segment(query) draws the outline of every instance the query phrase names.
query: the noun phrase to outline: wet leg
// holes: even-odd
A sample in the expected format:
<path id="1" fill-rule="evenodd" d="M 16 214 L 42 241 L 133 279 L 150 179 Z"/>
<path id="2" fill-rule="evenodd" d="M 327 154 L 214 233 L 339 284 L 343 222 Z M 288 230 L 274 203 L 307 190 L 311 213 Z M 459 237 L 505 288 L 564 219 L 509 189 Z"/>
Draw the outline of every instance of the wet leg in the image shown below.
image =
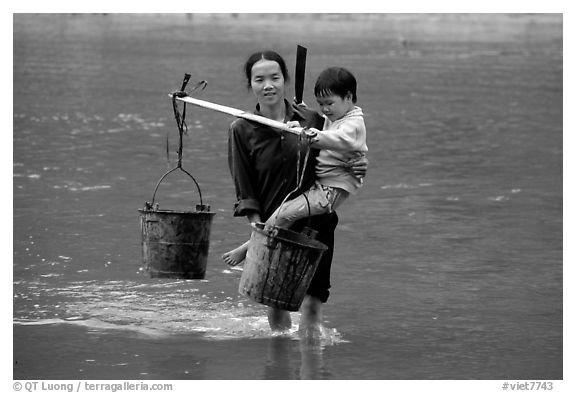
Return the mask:
<path id="1" fill-rule="evenodd" d="M 317 298 L 306 294 L 300 310 L 301 314 L 299 329 L 300 336 L 309 340 L 315 340 L 320 338 L 322 323 L 322 302 Z"/>
<path id="2" fill-rule="evenodd" d="M 271 330 L 275 331 L 279 331 L 288 330 L 291 328 L 291 319 L 290 314 L 288 311 L 270 307 L 268 309 L 268 319 Z"/>

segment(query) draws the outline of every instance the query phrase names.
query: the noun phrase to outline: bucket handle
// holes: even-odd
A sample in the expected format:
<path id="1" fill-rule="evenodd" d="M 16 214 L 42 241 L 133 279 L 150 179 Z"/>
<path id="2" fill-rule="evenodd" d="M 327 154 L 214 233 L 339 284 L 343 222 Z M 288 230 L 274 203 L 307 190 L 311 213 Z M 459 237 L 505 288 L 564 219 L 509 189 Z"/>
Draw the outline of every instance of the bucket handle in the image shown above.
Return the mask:
<path id="1" fill-rule="evenodd" d="M 194 182 L 197 188 L 200 200 L 200 205 L 204 206 L 203 205 L 201 190 L 197 182 L 193 176 L 187 171 L 179 165 L 178 166 L 170 170 L 163 175 L 158 182 L 155 188 L 152 200 L 152 204 L 150 205 L 154 206 L 155 197 L 158 189 L 161 183 L 169 174 L 178 169 L 179 169 L 189 176 Z"/>

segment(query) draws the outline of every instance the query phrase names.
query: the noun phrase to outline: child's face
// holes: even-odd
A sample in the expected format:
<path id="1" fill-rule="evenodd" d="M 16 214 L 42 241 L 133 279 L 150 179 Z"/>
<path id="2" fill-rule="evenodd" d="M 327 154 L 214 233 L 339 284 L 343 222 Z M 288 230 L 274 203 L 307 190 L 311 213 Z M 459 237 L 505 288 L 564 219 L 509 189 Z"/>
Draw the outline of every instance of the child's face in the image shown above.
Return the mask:
<path id="1" fill-rule="evenodd" d="M 321 96 L 317 96 L 316 99 L 322 113 L 332 122 L 337 120 L 341 118 L 348 112 L 353 109 L 354 105 L 351 94 L 347 94 L 345 98 L 343 98 L 337 95 Z"/>

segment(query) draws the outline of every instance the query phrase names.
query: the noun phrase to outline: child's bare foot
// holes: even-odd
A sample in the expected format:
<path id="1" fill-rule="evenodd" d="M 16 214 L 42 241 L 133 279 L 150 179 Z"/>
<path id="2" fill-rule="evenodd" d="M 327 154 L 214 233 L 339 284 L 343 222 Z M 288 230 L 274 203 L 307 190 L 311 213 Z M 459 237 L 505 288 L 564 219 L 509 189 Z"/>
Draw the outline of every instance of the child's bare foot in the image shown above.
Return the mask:
<path id="1" fill-rule="evenodd" d="M 249 241 L 240 246 L 222 255 L 224 262 L 231 266 L 236 266 L 240 264 L 245 260 L 248 248 Z"/>

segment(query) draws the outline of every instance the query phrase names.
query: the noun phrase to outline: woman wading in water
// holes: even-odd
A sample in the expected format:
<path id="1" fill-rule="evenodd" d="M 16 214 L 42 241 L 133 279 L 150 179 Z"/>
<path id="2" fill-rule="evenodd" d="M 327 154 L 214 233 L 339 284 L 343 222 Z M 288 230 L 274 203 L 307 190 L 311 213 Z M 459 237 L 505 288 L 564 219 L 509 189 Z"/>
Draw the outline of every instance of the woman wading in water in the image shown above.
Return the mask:
<path id="1" fill-rule="evenodd" d="M 229 132 L 228 153 L 229 166 L 235 186 L 237 199 L 234 210 L 234 216 L 246 216 L 250 223 L 263 222 L 280 206 L 283 200 L 296 187 L 298 149 L 302 149 L 299 156 L 304 157 L 307 147 L 305 143 L 299 143 L 299 137 L 291 133 L 278 131 L 267 126 L 242 119 L 237 119 L 230 126 Z M 312 116 L 300 116 L 285 98 L 286 83 L 289 78 L 284 59 L 274 51 L 264 51 L 252 54 L 245 63 L 244 69 L 248 86 L 255 95 L 257 103 L 254 113 L 284 123 L 305 118 L 311 119 L 299 121 L 302 126 L 322 129 L 323 118 Z M 339 219 L 335 212 L 311 217 L 310 227 L 318 232 L 316 239 L 327 246 L 328 250 L 324 252 L 301 307 L 300 331 L 316 330 L 320 329 L 322 318 L 322 304 L 326 302 L 330 293 L 330 272 L 333 254 L 334 232 Z M 272 330 L 285 330 L 291 328 L 291 319 L 289 311 L 268 307 L 268 320 Z M 316 156 L 319 150 L 311 150 L 304 173 L 301 189 L 306 191 L 314 184 Z M 356 164 L 352 169 L 356 176 L 364 177 L 367 167 L 367 160 L 363 159 Z M 308 223 L 308 219 L 302 219 L 289 228 L 299 233 Z M 222 255 L 225 261 L 230 259 L 229 253 Z"/>

